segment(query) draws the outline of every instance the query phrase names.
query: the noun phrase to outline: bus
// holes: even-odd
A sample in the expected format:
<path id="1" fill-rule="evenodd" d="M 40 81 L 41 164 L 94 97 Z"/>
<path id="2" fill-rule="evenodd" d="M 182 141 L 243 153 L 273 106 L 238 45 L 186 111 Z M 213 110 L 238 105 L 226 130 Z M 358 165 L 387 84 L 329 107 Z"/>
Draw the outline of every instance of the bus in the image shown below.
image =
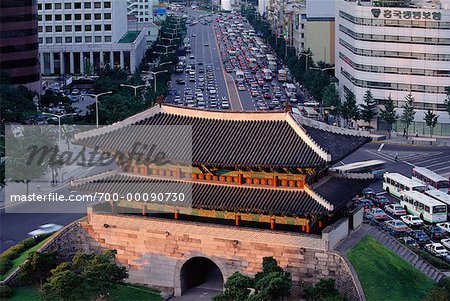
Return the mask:
<path id="1" fill-rule="evenodd" d="M 425 191 L 425 194 L 447 205 L 447 214 L 449 214 L 450 212 L 450 195 L 447 193 L 439 190 L 433 189 Z"/>
<path id="2" fill-rule="evenodd" d="M 423 184 L 416 180 L 411 179 L 401 174 L 397 173 L 385 173 L 383 176 L 383 188 L 387 193 L 396 197 L 401 198 L 403 191 L 415 191 L 424 192 L 426 189 L 426 185 Z"/>
<path id="3" fill-rule="evenodd" d="M 422 193 L 418 191 L 403 191 L 400 203 L 400 205 L 404 207 L 406 211 L 414 215 L 418 216 L 423 220 L 430 223 L 434 223 L 443 222 L 447 221 L 447 206 L 443 203 Z"/>
<path id="4" fill-rule="evenodd" d="M 289 97 L 295 96 L 297 92 L 297 89 L 295 85 L 291 83 L 287 83 L 285 89 L 286 95 Z"/>
<path id="5" fill-rule="evenodd" d="M 263 70 L 264 79 L 267 81 L 271 81 L 272 79 L 272 71 L 269 69 L 266 68 L 264 69 Z"/>
<path id="6" fill-rule="evenodd" d="M 368 173 L 376 175 L 379 174 L 383 174 L 385 171 L 384 167 L 385 167 L 386 162 L 382 160 L 368 160 L 364 161 L 361 161 L 347 164 L 340 166 L 330 168 L 331 171 L 338 173 Z"/>
<path id="7" fill-rule="evenodd" d="M 278 81 L 283 82 L 285 82 L 287 79 L 287 71 L 285 69 L 282 69 L 278 70 Z"/>
<path id="8" fill-rule="evenodd" d="M 412 178 L 420 181 L 424 184 L 428 185 L 435 189 L 440 190 L 446 193 L 448 192 L 450 185 L 450 180 L 426 168 L 422 167 L 414 167 L 412 173 Z"/>

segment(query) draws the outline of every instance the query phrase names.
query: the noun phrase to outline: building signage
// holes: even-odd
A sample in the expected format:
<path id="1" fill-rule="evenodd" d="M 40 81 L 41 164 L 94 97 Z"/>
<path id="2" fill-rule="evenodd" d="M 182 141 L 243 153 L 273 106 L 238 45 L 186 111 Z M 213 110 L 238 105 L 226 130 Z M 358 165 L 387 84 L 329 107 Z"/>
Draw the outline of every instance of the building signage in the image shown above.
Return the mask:
<path id="1" fill-rule="evenodd" d="M 426 20 L 441 20 L 441 12 L 418 11 L 403 10 L 405 11 L 398 10 L 386 9 L 381 10 L 381 9 L 374 8 L 371 11 L 374 17 L 377 18 L 381 16 L 388 19 L 394 18 L 399 19 L 413 19 L 417 20 L 421 19 Z"/>

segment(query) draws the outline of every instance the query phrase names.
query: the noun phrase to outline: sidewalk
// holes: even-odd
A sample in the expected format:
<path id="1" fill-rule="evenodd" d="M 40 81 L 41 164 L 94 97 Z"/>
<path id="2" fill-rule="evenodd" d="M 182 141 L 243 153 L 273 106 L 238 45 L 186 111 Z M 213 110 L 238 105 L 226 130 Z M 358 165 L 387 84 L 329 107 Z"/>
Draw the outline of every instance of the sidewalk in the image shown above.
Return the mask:
<path id="1" fill-rule="evenodd" d="M 408 145 L 421 146 L 429 146 L 450 147 L 450 136 L 431 136 L 433 137 L 425 136 L 409 136 L 407 140 L 403 135 L 398 135 L 398 133 L 392 133 L 390 139 L 388 139 L 388 135 L 379 132 L 375 132 L 371 134 L 373 141 L 381 143 L 390 144 Z M 416 139 L 420 141 L 415 141 Z"/>

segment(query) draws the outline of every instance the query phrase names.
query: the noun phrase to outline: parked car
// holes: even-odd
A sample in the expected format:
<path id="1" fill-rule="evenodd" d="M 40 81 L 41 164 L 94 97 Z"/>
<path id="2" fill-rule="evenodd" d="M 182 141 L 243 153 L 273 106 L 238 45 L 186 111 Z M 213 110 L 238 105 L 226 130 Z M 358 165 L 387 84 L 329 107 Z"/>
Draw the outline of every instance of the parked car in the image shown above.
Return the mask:
<path id="1" fill-rule="evenodd" d="M 414 239 L 419 243 L 421 244 L 425 243 L 429 243 L 430 241 L 430 239 L 428 235 L 422 230 L 413 230 L 409 232 L 408 231 L 408 235 Z"/>
<path id="2" fill-rule="evenodd" d="M 437 239 L 444 238 L 447 234 L 447 232 L 440 227 L 438 226 L 433 225 L 429 225 L 429 226 L 424 227 L 424 231 L 432 238 L 439 238 Z"/>
<path id="3" fill-rule="evenodd" d="M 384 210 L 388 213 L 393 214 L 391 215 L 397 216 L 406 215 L 407 213 L 406 211 L 401 205 L 397 204 L 392 204 L 385 206 Z"/>
<path id="4" fill-rule="evenodd" d="M 388 205 L 392 204 L 392 200 L 391 202 L 386 196 L 380 196 L 374 195 L 376 196 L 371 197 L 371 199 L 375 205 L 381 208 L 383 208 L 387 205 Z"/>
<path id="5" fill-rule="evenodd" d="M 432 254 L 439 257 L 446 257 L 450 255 L 450 254 L 441 243 L 431 243 L 426 245 L 425 244 L 425 249 Z"/>
<path id="6" fill-rule="evenodd" d="M 402 232 L 409 231 L 410 229 L 404 222 L 400 220 L 394 219 L 395 220 L 390 220 L 385 222 L 385 226 L 387 230 L 388 229 L 393 230 L 397 232 Z"/>
<path id="7" fill-rule="evenodd" d="M 420 218 L 420 217 L 412 215 L 404 215 L 399 218 L 404 222 L 404 223 L 411 227 L 412 226 L 416 227 L 419 226 L 423 225 L 423 221 Z"/>
<path id="8" fill-rule="evenodd" d="M 366 215 L 375 219 L 378 220 L 386 219 L 388 217 L 387 215 L 382 209 L 378 208 L 371 208 L 366 210 Z"/>
<path id="9" fill-rule="evenodd" d="M 39 228 L 28 233 L 29 236 L 35 237 L 43 234 L 47 234 L 55 232 L 64 227 L 61 225 L 50 223 L 48 224 L 46 224 L 39 226 Z"/>

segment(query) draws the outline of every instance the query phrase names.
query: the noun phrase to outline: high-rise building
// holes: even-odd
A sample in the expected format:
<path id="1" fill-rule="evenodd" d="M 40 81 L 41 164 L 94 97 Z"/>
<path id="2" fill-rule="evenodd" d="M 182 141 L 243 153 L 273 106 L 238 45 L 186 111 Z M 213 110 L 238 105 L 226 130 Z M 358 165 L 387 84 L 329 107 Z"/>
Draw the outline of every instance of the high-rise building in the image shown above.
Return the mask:
<path id="1" fill-rule="evenodd" d="M 338 0 L 336 7 L 336 75 L 339 81 L 340 93 L 349 90 L 354 92 L 358 101 L 362 101 L 364 93 L 370 89 L 375 99 L 382 105 L 390 95 L 400 109 L 405 102 L 405 96 L 411 93 L 415 100 L 413 105 L 417 111 L 415 118 L 415 123 L 411 130 L 422 132 L 422 128 L 426 128 L 423 120 L 426 110 L 432 109 L 440 115 L 439 124 L 450 122 L 448 115 L 445 110 L 446 87 L 450 86 L 450 0 L 386 1 L 356 1 Z M 403 125 L 399 126 L 398 131 L 403 131 Z"/>
<path id="2" fill-rule="evenodd" d="M 147 33 L 141 30 L 129 31 L 127 25 L 127 1 L 98 0 L 94 1 L 88 0 L 38 0 L 39 22 L 39 44 L 41 68 L 41 74 L 90 74 L 94 70 L 108 65 L 126 69 L 133 73 L 145 54 L 146 44 L 145 37 Z"/>
<path id="3" fill-rule="evenodd" d="M 154 17 L 153 10 L 154 6 L 153 0 L 127 0 L 128 29 L 129 30 L 145 30 L 147 34 L 146 35 L 146 39 L 147 47 L 150 47 L 153 42 L 157 39 L 158 31 L 158 26 L 154 22 Z"/>
<path id="4" fill-rule="evenodd" d="M 39 93 L 41 92 L 38 53 L 38 25 L 37 6 L 36 1 L 30 0 L 1 0 L 0 5 L 0 68 L 9 78 L 12 84 L 25 86 Z"/>

